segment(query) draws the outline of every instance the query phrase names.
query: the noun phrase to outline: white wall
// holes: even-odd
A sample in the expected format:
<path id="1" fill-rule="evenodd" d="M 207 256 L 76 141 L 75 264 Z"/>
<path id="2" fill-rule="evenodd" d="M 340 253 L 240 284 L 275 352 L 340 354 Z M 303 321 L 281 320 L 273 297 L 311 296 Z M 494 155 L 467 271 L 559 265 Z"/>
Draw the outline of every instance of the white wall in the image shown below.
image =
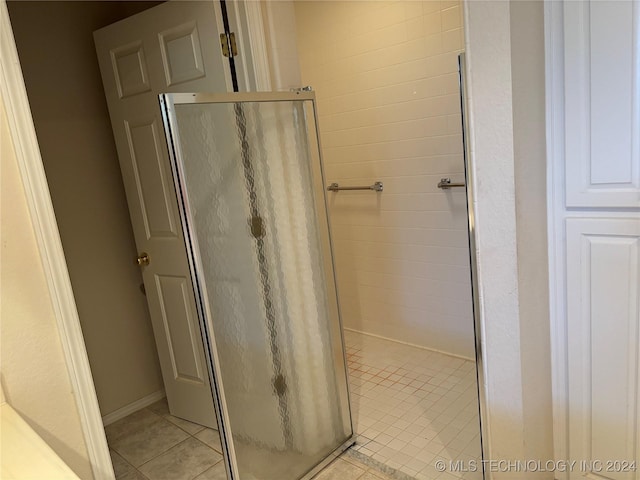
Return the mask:
<path id="1" fill-rule="evenodd" d="M 544 67 L 543 22 L 541 5 L 536 2 L 473 1 L 465 3 L 465 18 L 471 129 L 470 144 L 475 175 L 475 204 L 483 346 L 484 391 L 487 403 L 484 425 L 488 433 L 483 439 L 491 459 L 552 459 L 551 416 L 551 397 L 549 367 L 549 338 L 548 287 L 544 272 L 547 267 L 547 252 L 545 247 L 546 199 L 545 176 L 546 161 L 544 131 Z M 518 479 L 529 478 L 554 478 L 551 472 L 524 473 L 512 471 L 491 472 L 490 478 Z"/>
<path id="2" fill-rule="evenodd" d="M 350 2 L 304 2 L 295 2 L 299 61 L 304 85 L 311 85 L 317 93 L 321 135 L 327 181 L 345 184 L 370 184 L 377 180 L 384 181 L 384 192 L 342 192 L 330 195 L 330 210 L 341 306 L 346 327 L 469 357 L 474 357 L 465 194 L 463 189 L 444 191 L 435 187 L 441 177 L 464 180 L 457 66 L 457 56 L 463 45 L 462 12 L 458 1 Z"/>
<path id="3" fill-rule="evenodd" d="M 476 220 L 476 243 L 478 270 L 480 314 L 482 321 L 484 383 L 479 387 L 486 392 L 487 406 L 484 425 L 488 430 L 488 442 L 490 459 L 524 459 L 524 423 L 518 291 L 512 104 L 512 94 L 509 3 L 489 1 L 465 2 L 465 24 L 467 60 L 471 166 L 474 172 L 474 209 Z M 500 475 L 509 478 L 517 478 L 513 473 Z"/>
<path id="4" fill-rule="evenodd" d="M 102 416 L 163 388 L 146 300 L 139 288 L 142 280 L 138 267 L 132 262 L 137 256 L 92 36 L 92 31 L 143 9 L 153 6 L 155 2 L 101 2 L 97 1 L 47 2 L 10 2 L 8 6 L 37 135 L 76 301 Z"/>
<path id="5" fill-rule="evenodd" d="M 552 459 L 553 455 L 550 333 L 549 314 L 549 286 L 547 270 L 540 267 L 548 264 L 547 241 L 545 102 L 544 2 L 539 0 L 526 1 L 515 1 L 510 3 L 510 19 L 514 154 L 514 168 L 515 192 L 521 350 L 523 386 L 524 433 L 526 439 L 525 450 L 526 458 Z M 544 473 L 535 478 L 553 479 L 553 473 Z"/>
<path id="6" fill-rule="evenodd" d="M 93 479 L 77 405 L 71 385 L 48 289 L 31 221 L 8 127 L 3 100 L 0 97 L 0 157 L 1 165 L 0 208 L 1 254 L 0 269 L 0 315 L 2 323 L 0 331 L 0 380 L 6 400 L 82 479 Z"/>

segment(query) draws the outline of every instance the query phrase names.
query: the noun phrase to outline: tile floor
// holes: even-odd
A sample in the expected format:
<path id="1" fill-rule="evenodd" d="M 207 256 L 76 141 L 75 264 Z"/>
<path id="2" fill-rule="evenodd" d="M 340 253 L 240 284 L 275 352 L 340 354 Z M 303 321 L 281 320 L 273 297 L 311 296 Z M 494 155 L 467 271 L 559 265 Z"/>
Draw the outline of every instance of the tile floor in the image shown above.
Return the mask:
<path id="1" fill-rule="evenodd" d="M 217 431 L 180 419 L 169 414 L 166 398 L 107 426 L 105 430 L 117 480 L 227 480 Z"/>
<path id="2" fill-rule="evenodd" d="M 358 435 L 356 446 L 338 459 L 317 476 L 316 480 L 342 480 L 417 479 L 421 480 L 480 479 L 479 473 L 456 474 L 450 471 L 440 472 L 435 467 L 437 460 L 478 460 L 480 451 L 475 365 L 470 361 L 353 332 L 347 331 L 345 335 L 350 378 L 352 411 L 355 429 Z M 117 480 L 226 480 L 218 432 L 170 415 L 165 398 L 105 428 Z"/>
<path id="3" fill-rule="evenodd" d="M 226 474 L 222 457 L 218 432 L 169 415 L 166 398 L 156 403 L 110 425 L 105 428 L 115 473 L 117 480 L 226 480 Z M 388 476 L 351 456 L 343 455 L 317 475 L 314 480 L 392 480 Z"/>
<path id="4" fill-rule="evenodd" d="M 482 478 L 479 473 L 438 472 L 435 466 L 437 461 L 444 460 L 447 466 L 451 460 L 478 460 L 480 456 L 480 445 L 475 362 L 354 332 L 346 331 L 345 336 L 351 391 L 351 401 L 354 425 L 359 438 L 354 450 L 389 468 L 394 477 L 433 480 L 461 478 L 476 479 Z"/>

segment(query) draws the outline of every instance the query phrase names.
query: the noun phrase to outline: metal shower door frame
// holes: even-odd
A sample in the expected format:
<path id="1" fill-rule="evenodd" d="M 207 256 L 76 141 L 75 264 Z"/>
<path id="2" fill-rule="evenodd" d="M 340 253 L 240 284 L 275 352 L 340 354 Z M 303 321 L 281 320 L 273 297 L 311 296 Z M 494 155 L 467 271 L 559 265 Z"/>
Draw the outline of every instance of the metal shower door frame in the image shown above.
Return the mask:
<path id="1" fill-rule="evenodd" d="M 259 102 L 279 102 L 310 101 L 312 106 L 320 174 L 322 185 L 326 183 L 321 149 L 315 92 L 310 91 L 296 91 L 292 92 L 222 93 L 175 93 L 159 95 L 163 123 L 167 140 L 172 173 L 177 198 L 192 282 L 194 286 L 195 299 L 211 388 L 228 480 L 240 480 L 228 411 L 226 403 L 212 319 L 203 296 L 202 262 L 195 233 L 188 220 L 189 204 L 186 192 L 185 175 L 179 144 L 179 135 L 176 123 L 174 106 L 186 104 L 235 104 Z M 341 311 L 337 296 L 337 283 L 330 224 L 329 226 L 327 197 L 323 187 L 322 196 L 326 219 L 332 271 L 332 278 L 335 289 L 338 325 L 340 336 L 345 376 L 345 391 L 347 402 L 351 435 L 299 480 L 309 480 L 348 448 L 356 442 L 351 411 L 347 361 Z"/>
<path id="2" fill-rule="evenodd" d="M 469 107 L 469 97 L 467 88 L 466 54 L 463 52 L 458 55 L 459 91 L 461 112 L 463 148 L 466 194 L 468 229 L 468 239 L 471 280 L 473 321 L 474 331 L 476 369 L 476 381 L 478 397 L 478 407 L 481 449 L 481 463 L 483 479 L 487 478 L 485 466 L 485 461 L 490 459 L 488 449 L 488 430 L 487 403 L 485 386 L 486 382 L 484 364 L 484 354 L 483 350 L 484 344 L 479 296 L 480 292 L 478 278 L 477 245 L 474 208 L 475 200 L 474 160 L 470 150 Z"/>

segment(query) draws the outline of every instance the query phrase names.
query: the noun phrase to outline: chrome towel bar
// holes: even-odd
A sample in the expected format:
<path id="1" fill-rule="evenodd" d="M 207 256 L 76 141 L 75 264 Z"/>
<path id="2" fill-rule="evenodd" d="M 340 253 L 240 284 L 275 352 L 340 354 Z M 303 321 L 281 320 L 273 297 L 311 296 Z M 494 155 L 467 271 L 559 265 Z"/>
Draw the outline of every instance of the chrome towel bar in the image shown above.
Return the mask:
<path id="1" fill-rule="evenodd" d="M 377 180 L 374 184 L 366 186 L 341 186 L 336 182 L 332 183 L 327 187 L 327 191 L 337 192 L 341 190 L 372 190 L 378 192 L 383 192 L 383 183 Z"/>
<path id="2" fill-rule="evenodd" d="M 452 183 L 451 179 L 449 178 L 441 178 L 440 182 L 437 185 L 438 188 L 443 189 L 449 189 L 453 187 L 464 187 L 466 186 L 464 182 L 460 183 Z"/>

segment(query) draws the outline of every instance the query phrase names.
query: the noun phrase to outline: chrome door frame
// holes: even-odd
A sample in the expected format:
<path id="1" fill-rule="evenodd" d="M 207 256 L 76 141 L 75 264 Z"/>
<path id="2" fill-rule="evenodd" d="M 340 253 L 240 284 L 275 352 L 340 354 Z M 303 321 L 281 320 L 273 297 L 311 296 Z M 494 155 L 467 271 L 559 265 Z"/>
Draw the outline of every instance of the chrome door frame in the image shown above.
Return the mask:
<path id="1" fill-rule="evenodd" d="M 472 301 L 476 362 L 476 379 L 478 392 L 480 433 L 483 478 L 487 478 L 484 459 L 488 459 L 488 432 L 486 412 L 486 397 L 483 352 L 482 321 L 480 314 L 477 251 L 474 205 L 475 200 L 474 191 L 474 183 L 473 160 L 471 155 L 469 133 L 469 109 L 466 73 L 465 52 L 458 54 L 458 63 L 462 128 L 463 150 L 468 221 L 468 235 L 472 296 Z"/>
<path id="2" fill-rule="evenodd" d="M 196 237 L 192 227 L 187 221 L 187 213 L 190 209 L 186 194 L 185 175 L 179 144 L 179 136 L 175 115 L 174 105 L 208 103 L 221 103 L 228 104 L 253 102 L 310 101 L 312 106 L 315 131 L 318 148 L 319 168 L 323 187 L 326 183 L 320 137 L 316 99 L 314 92 L 301 90 L 292 92 L 224 93 L 172 93 L 159 95 L 160 106 L 168 147 L 172 174 L 177 198 L 192 282 L 195 290 L 195 298 L 210 382 L 228 480 L 240 480 L 234 446 L 232 441 L 230 421 L 226 404 L 219 365 L 218 354 L 211 316 L 207 309 L 202 296 L 202 282 L 198 273 L 203 270 Z M 337 296 L 337 282 L 335 264 L 333 254 L 334 250 L 328 213 L 328 206 L 326 188 L 323 188 L 323 195 L 331 255 L 332 275 L 335 288 L 341 344 L 345 374 L 345 383 L 351 435 L 299 480 L 309 480 L 355 443 L 356 434 L 353 425 L 348 369 L 342 318 L 339 302 Z"/>

